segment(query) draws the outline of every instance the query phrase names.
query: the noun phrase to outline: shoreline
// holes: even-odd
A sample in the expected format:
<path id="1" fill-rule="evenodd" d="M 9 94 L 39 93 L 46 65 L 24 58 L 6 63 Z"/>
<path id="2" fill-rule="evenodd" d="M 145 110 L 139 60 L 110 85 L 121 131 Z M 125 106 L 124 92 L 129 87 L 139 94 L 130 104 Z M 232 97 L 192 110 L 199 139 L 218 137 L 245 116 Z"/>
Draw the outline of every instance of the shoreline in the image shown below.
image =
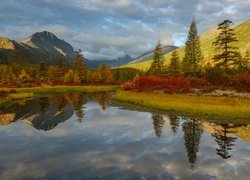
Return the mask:
<path id="1" fill-rule="evenodd" d="M 7 92 L 7 96 L 5 97 L 1 97 L 0 95 L 0 105 L 16 100 L 24 99 L 27 98 L 31 98 L 36 97 L 42 94 L 47 93 L 45 94 L 52 93 L 57 93 L 76 92 L 106 92 L 115 91 L 120 88 L 119 87 L 119 86 L 112 85 L 103 85 L 99 86 L 43 86 L 39 87 L 23 88 L 0 88 L 0 92 L 2 91 Z"/>
<path id="2" fill-rule="evenodd" d="M 143 108 L 169 112 L 175 114 L 179 114 L 184 116 L 200 118 L 220 120 L 232 119 L 237 120 L 250 120 L 250 99 L 246 98 L 219 96 L 221 97 L 209 96 L 200 96 L 180 94 L 170 94 L 151 92 L 142 92 L 128 91 L 118 90 L 114 99 L 121 102 L 132 105 L 140 106 Z"/>

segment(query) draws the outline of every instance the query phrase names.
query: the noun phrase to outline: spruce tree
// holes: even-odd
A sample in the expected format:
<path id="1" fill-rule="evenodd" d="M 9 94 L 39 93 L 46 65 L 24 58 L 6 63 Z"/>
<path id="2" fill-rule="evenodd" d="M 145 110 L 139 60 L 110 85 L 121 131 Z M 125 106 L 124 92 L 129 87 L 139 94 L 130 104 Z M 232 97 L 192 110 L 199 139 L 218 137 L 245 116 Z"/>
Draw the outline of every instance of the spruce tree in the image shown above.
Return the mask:
<path id="1" fill-rule="evenodd" d="M 168 72 L 170 76 L 175 76 L 180 75 L 180 67 L 179 58 L 178 54 L 176 50 L 174 50 L 171 54 L 170 64 L 169 64 L 168 68 Z"/>
<path id="2" fill-rule="evenodd" d="M 161 45 L 160 42 L 158 42 L 155 49 L 153 59 L 153 61 L 148 71 L 148 74 L 153 75 L 159 75 L 163 74 L 164 65 L 163 64 L 164 59 L 163 56 L 163 50 Z"/>
<path id="3" fill-rule="evenodd" d="M 86 67 L 84 63 L 84 56 L 81 54 L 79 52 L 75 59 L 73 65 L 73 70 L 76 74 L 77 72 L 79 76 L 81 82 L 85 82 L 86 80 L 87 71 Z"/>
<path id="4" fill-rule="evenodd" d="M 224 20 L 224 21 L 218 24 L 218 26 L 217 30 L 221 31 L 220 32 L 213 44 L 216 48 L 216 50 L 220 50 L 221 52 L 213 57 L 214 60 L 218 66 L 223 66 L 225 70 L 227 70 L 229 65 L 235 64 L 237 60 L 237 56 L 238 52 L 236 50 L 237 48 L 232 46 L 231 43 L 238 41 L 232 28 L 230 27 L 232 23 L 232 21 L 228 20 Z"/>
<path id="5" fill-rule="evenodd" d="M 188 38 L 185 44 L 185 53 L 182 64 L 184 73 L 192 74 L 196 74 L 199 70 L 200 64 L 203 58 L 202 51 L 201 52 L 200 42 L 198 34 L 195 20 L 193 20 L 190 27 L 189 31 Z"/>

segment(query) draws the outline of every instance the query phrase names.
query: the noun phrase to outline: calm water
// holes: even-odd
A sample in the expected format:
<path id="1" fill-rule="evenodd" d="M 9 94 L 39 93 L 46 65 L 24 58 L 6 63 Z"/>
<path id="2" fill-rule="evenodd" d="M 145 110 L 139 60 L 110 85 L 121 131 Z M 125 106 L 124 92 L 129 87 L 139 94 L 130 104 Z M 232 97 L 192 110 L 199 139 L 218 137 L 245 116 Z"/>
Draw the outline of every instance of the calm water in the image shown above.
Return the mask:
<path id="1" fill-rule="evenodd" d="M 199 119 L 192 119 L 164 114 L 135 111 L 110 105 L 112 94 L 108 93 L 85 94 L 75 93 L 76 94 L 59 95 L 19 101 L 15 104 L 5 106 L 0 108 L 0 179 L 89 179 L 211 179 L 250 179 L 250 127 L 247 123 L 235 124 L 216 124 Z"/>

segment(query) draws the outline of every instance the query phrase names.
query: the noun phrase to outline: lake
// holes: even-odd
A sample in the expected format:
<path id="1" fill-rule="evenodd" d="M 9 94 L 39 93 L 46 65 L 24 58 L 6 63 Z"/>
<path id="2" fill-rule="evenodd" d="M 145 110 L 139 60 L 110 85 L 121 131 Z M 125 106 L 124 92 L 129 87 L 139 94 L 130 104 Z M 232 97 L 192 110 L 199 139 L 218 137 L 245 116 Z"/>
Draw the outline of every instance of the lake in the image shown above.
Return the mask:
<path id="1" fill-rule="evenodd" d="M 22 100 L 0 107 L 0 179 L 110 179 L 239 179 L 250 179 L 250 126 L 249 122 L 203 120 L 156 112 L 146 112 L 112 105 L 112 93 L 74 93 L 72 94 L 64 94 L 50 95 L 32 99 Z"/>

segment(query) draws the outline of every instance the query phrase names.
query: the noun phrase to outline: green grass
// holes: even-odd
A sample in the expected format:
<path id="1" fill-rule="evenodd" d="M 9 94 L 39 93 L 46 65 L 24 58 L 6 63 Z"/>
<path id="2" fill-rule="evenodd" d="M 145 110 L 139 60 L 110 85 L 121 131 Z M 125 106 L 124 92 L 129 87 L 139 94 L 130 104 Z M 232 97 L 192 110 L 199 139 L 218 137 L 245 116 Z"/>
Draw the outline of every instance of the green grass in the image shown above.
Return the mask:
<path id="1" fill-rule="evenodd" d="M 213 64 L 213 60 L 212 59 L 215 53 L 216 53 L 213 45 L 212 44 L 218 34 L 216 27 L 212 29 L 211 29 L 200 36 L 201 48 L 204 56 L 204 60 L 202 63 L 203 66 L 207 64 L 209 62 Z M 235 42 L 234 45 L 235 46 L 239 48 L 239 50 L 242 54 L 244 56 L 246 51 L 250 49 L 250 40 L 249 42 L 250 36 L 250 20 L 248 20 L 239 25 L 234 27 L 234 31 L 239 42 Z M 148 70 L 151 64 L 152 60 L 148 60 L 148 61 L 132 64 L 130 64 L 122 66 L 122 67 L 133 68 L 144 71 Z M 181 47 L 177 49 L 178 54 L 181 59 L 183 58 L 184 54 L 185 47 Z M 169 64 L 171 56 L 171 53 L 167 53 L 169 54 L 165 54 L 165 60 L 164 64 L 167 65 Z"/>
<path id="2" fill-rule="evenodd" d="M 51 93 L 58 93 L 75 92 L 73 91 L 82 92 L 106 92 L 118 90 L 119 86 L 44 86 L 42 87 L 22 88 L 0 88 L 0 91 L 4 91 L 9 92 L 12 90 L 16 91 L 18 93 L 11 93 L 6 97 L 0 99 L 0 104 L 3 104 L 14 100 L 28 98 L 35 97 L 40 95 L 44 93 L 46 94 Z"/>
<path id="3" fill-rule="evenodd" d="M 244 99 L 233 97 L 219 97 L 197 96 L 192 96 L 181 94 L 173 94 L 151 93 L 147 93 L 128 91 L 119 90 L 116 94 L 115 99 L 122 102 L 130 103 L 153 109 L 166 111 L 174 113 L 180 115 L 205 118 L 214 119 L 222 119 L 239 120 L 250 119 L 250 99 Z"/>

